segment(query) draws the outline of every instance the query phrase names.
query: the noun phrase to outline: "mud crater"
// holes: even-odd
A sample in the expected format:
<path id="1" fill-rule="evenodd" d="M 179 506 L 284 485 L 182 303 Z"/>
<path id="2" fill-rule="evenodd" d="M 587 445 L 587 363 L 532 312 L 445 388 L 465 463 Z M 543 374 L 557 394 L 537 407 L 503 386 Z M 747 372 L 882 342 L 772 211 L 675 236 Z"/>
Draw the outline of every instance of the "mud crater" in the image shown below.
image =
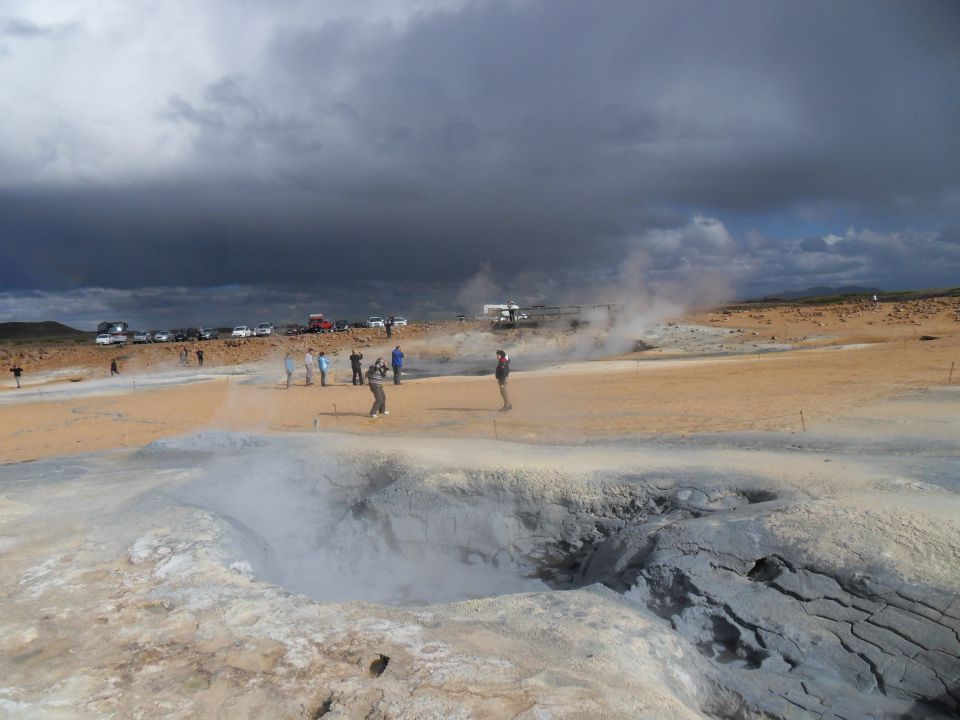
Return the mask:
<path id="1" fill-rule="evenodd" d="M 254 576 L 323 601 L 361 599 L 397 605 L 415 605 L 516 592 L 573 589 L 600 583 L 668 624 L 700 653 L 702 664 L 690 671 L 707 677 L 712 691 L 701 709 L 712 717 L 795 717 L 799 711 L 811 717 L 953 717 L 960 704 L 960 599 L 859 568 L 830 569 L 817 566 L 767 532 L 764 519 L 792 500 L 752 486 L 738 487 L 725 478 L 622 477 L 575 479 L 545 489 L 541 479 L 480 470 L 421 474 L 396 462 L 332 466 L 319 475 L 309 466 L 285 467 L 271 478 L 269 497 L 248 498 L 245 483 L 234 478 L 227 493 L 213 472 L 184 488 L 182 498 L 221 517 L 230 553 L 248 563 Z"/>

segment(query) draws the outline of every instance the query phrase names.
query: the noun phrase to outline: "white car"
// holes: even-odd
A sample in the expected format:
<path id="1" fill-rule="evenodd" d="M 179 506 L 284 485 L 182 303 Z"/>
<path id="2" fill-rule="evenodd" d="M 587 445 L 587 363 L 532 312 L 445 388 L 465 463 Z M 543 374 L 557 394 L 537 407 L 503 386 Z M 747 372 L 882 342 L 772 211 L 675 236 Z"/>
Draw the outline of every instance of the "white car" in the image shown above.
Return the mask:
<path id="1" fill-rule="evenodd" d="M 252 330 L 247 326 L 238 326 L 233 329 L 232 333 L 232 337 L 239 338 L 245 338 L 250 337 L 254 334 Z"/>
<path id="2" fill-rule="evenodd" d="M 274 330 L 274 326 L 269 323 L 260 323 L 257 327 L 255 332 L 256 336 L 268 336 L 273 334 Z"/>
<path id="3" fill-rule="evenodd" d="M 111 335 L 107 334 L 101 334 L 96 337 L 95 341 L 97 345 L 109 345 L 113 344 L 113 339 Z"/>
<path id="4" fill-rule="evenodd" d="M 367 328 L 384 328 L 384 321 L 382 317 L 372 316 L 367 318 L 366 325 Z"/>
<path id="5" fill-rule="evenodd" d="M 406 318 L 398 316 L 395 316 L 393 321 L 395 326 L 399 327 L 400 326 L 408 326 L 408 322 Z"/>

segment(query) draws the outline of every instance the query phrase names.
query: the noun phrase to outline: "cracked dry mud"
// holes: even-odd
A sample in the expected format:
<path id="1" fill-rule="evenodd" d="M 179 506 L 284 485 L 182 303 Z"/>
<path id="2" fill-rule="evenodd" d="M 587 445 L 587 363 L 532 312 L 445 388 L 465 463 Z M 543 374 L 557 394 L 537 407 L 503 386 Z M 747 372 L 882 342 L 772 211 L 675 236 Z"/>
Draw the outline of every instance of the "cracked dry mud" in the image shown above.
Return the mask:
<path id="1" fill-rule="evenodd" d="M 266 436 L 208 433 L 157 442 L 137 451 L 110 452 L 7 466 L 0 484 L 0 564 L 3 598 L 0 712 L 6 717 L 551 718 L 848 718 L 955 717 L 960 702 L 960 530 L 956 391 L 946 388 L 881 404 L 807 435 L 750 433 L 624 441 L 571 449 L 479 441 L 384 439 L 374 449 L 350 436 Z M 909 402 L 922 405 L 917 425 L 877 430 L 865 444 L 857 423 L 901 419 Z"/>

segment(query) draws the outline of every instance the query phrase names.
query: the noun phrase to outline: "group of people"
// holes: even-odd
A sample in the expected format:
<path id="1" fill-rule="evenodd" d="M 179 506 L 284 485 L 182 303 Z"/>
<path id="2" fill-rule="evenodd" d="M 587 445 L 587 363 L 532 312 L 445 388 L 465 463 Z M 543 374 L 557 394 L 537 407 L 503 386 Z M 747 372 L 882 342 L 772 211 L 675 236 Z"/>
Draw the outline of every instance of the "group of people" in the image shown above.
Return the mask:
<path id="1" fill-rule="evenodd" d="M 352 375 L 352 386 L 364 386 L 364 376 L 374 397 L 374 401 L 370 411 L 370 418 L 375 419 L 381 415 L 390 415 L 386 408 L 386 399 L 383 384 L 388 368 L 383 358 L 379 356 L 364 374 L 362 367 L 363 355 L 356 347 L 350 356 Z M 512 406 L 508 391 L 508 380 L 510 372 L 510 358 L 504 350 L 497 350 L 497 363 L 495 375 L 503 402 L 502 411 L 512 410 Z M 394 385 L 402 385 L 404 354 L 398 344 L 391 353 L 391 364 Z M 326 386 L 329 360 L 321 350 L 315 361 L 321 377 L 321 386 Z M 306 385 L 313 385 L 314 358 L 312 347 L 305 354 Z M 286 376 L 286 389 L 290 388 L 295 367 L 292 352 L 287 352 L 284 361 Z"/>
<path id="2" fill-rule="evenodd" d="M 314 385 L 313 378 L 315 365 L 320 374 L 321 386 L 327 386 L 327 375 L 329 368 L 329 360 L 326 356 L 324 351 L 320 351 L 315 359 L 313 353 L 313 349 L 309 348 L 306 353 L 304 359 L 306 374 L 306 385 Z M 286 374 L 286 387 L 288 390 L 291 384 L 295 366 L 292 353 L 288 352 L 285 357 L 284 362 Z"/>
<path id="3" fill-rule="evenodd" d="M 189 365 L 189 351 L 187 346 L 182 346 L 180 351 L 179 362 L 182 365 Z M 203 349 L 197 348 L 195 352 L 198 364 L 201 368 L 204 364 L 204 353 Z"/>
<path id="4" fill-rule="evenodd" d="M 374 397 L 374 402 L 369 415 L 374 419 L 381 415 L 390 415 L 386 408 L 386 400 L 383 384 L 388 368 L 383 358 L 378 358 L 363 374 L 362 367 L 363 354 L 355 348 L 350 356 L 352 372 L 352 384 L 362 386 L 365 374 L 367 383 Z M 503 402 L 502 411 L 512 410 L 512 406 L 508 391 L 508 379 L 510 372 L 510 359 L 505 351 L 497 350 L 497 364 L 495 375 Z M 327 376 L 329 368 L 329 360 L 321 350 L 315 360 L 312 347 L 305 354 L 306 384 L 312 385 L 315 364 L 320 374 L 321 386 L 327 386 Z M 394 385 L 400 385 L 403 369 L 404 354 L 398 344 L 391 354 L 391 365 Z M 292 353 L 287 351 L 284 361 L 286 376 L 286 388 L 289 389 L 295 369 L 295 365 Z M 21 387 L 20 380 L 23 370 L 18 364 L 14 364 L 10 369 L 14 376 L 17 388 Z M 113 359 L 110 367 L 111 375 L 119 374 L 117 359 Z M 203 350 L 197 350 L 198 363 L 203 366 Z M 181 360 L 185 361 L 185 352 L 181 353 Z"/>

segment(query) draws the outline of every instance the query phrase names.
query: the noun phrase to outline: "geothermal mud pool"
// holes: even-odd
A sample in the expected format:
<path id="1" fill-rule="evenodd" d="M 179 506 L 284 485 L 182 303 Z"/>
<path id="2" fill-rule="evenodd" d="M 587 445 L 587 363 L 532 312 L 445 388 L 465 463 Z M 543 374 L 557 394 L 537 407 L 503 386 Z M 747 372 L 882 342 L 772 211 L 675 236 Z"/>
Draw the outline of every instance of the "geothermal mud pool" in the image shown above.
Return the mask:
<path id="1" fill-rule="evenodd" d="M 954 717 L 960 700 L 960 621 L 956 418 L 930 409 L 950 395 L 923 398 L 930 422 L 947 425 L 935 434 L 922 425 L 888 436 L 877 426 L 869 444 L 854 440 L 860 417 L 819 435 L 740 434 L 563 449 L 488 442 L 387 441 L 373 450 L 356 439 L 324 435 L 265 437 L 211 433 L 160 442 L 142 449 L 4 466 L 0 490 L 0 567 L 3 577 L 0 713 L 7 717 L 377 717 L 434 718 Z"/>

